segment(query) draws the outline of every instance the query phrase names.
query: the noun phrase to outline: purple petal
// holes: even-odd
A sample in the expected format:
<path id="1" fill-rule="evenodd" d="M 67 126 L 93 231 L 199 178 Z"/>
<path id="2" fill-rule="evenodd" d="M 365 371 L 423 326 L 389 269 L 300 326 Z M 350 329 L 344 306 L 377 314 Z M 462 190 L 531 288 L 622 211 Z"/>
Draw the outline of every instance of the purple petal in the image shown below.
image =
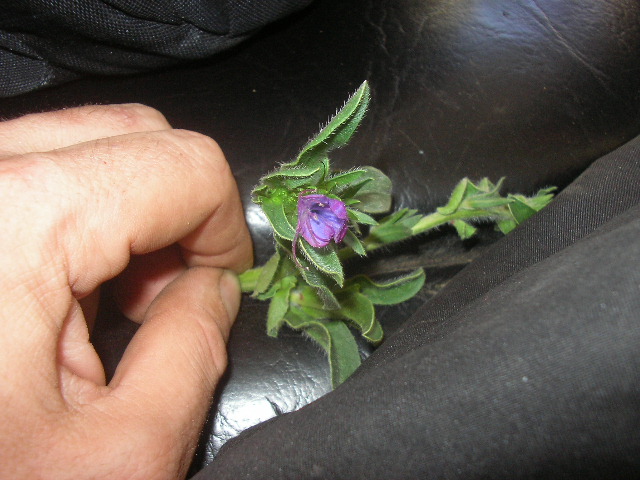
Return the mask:
<path id="1" fill-rule="evenodd" d="M 312 194 L 310 195 L 300 196 L 298 202 L 298 224 L 296 232 L 304 238 L 312 246 L 317 248 L 327 246 L 332 240 L 337 243 L 341 242 L 346 234 L 348 227 L 348 219 L 346 207 L 342 201 L 319 194 Z"/>

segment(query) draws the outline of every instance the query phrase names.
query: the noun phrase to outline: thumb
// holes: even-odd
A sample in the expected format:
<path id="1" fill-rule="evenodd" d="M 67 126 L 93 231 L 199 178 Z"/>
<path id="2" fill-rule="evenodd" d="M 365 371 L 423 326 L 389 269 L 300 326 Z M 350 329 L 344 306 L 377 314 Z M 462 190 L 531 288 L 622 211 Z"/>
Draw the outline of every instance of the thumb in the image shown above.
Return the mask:
<path id="1" fill-rule="evenodd" d="M 226 344 L 231 326 L 238 312 L 240 301 L 240 290 L 237 277 L 229 271 L 210 267 L 194 267 L 186 270 L 163 289 L 147 310 L 143 323 L 127 348 L 110 384 L 113 394 L 127 405 L 121 406 L 160 423 L 164 423 L 165 430 L 191 442 L 186 448 L 193 449 L 210 403 L 213 391 L 227 364 Z"/>

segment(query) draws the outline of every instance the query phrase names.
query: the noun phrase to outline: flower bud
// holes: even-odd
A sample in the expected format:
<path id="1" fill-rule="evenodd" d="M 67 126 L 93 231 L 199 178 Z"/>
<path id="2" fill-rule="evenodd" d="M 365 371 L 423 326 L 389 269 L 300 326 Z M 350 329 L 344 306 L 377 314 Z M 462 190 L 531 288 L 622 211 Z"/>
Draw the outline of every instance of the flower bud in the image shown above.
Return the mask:
<path id="1" fill-rule="evenodd" d="M 332 240 L 337 243 L 341 242 L 346 234 L 348 227 L 348 217 L 346 207 L 342 201 L 319 194 L 311 194 L 298 197 L 298 222 L 296 233 L 304 238 L 312 246 L 317 248 L 327 246 Z"/>

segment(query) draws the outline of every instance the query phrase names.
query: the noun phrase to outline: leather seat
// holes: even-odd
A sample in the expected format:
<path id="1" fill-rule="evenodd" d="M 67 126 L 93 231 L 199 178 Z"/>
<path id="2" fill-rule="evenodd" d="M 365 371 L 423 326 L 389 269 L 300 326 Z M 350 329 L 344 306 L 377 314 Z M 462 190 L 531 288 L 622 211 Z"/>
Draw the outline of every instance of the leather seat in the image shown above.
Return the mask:
<path id="1" fill-rule="evenodd" d="M 640 134 L 640 4 L 632 0 L 571 2 L 556 0 L 481 1 L 439 0 L 426 1 L 318 0 L 306 9 L 271 26 L 247 42 L 207 60 L 164 71 L 128 77 L 96 77 L 0 101 L 0 114 L 6 118 L 29 112 L 92 103 L 140 102 L 161 110 L 174 127 L 197 130 L 218 140 L 237 177 L 255 244 L 257 264 L 266 260 L 274 246 L 264 218 L 250 200 L 250 191 L 262 174 L 290 158 L 365 78 L 372 86 L 372 101 L 368 115 L 349 146 L 332 154 L 335 166 L 375 165 L 389 175 L 395 184 L 395 206 L 417 208 L 427 213 L 443 203 L 460 178 L 506 177 L 504 191 L 530 193 L 545 185 L 565 186 L 597 158 Z M 294 332 L 283 332 L 277 340 L 265 335 L 266 306 L 246 296 L 229 344 L 230 367 L 214 401 L 192 471 L 211 461 L 223 443 L 252 425 L 309 403 L 330 390 L 328 366 L 319 348 Z M 428 280 L 421 295 L 406 304 L 381 310 L 380 319 L 388 334 L 497 236 L 488 229 L 476 241 L 460 242 L 452 231 L 442 230 L 350 268 L 363 268 L 372 273 L 390 273 L 420 265 L 426 267 Z M 113 311 L 108 295 L 103 306 L 108 318 L 96 327 L 94 342 L 111 374 L 136 327 Z M 364 357 L 369 347 L 362 345 Z"/>

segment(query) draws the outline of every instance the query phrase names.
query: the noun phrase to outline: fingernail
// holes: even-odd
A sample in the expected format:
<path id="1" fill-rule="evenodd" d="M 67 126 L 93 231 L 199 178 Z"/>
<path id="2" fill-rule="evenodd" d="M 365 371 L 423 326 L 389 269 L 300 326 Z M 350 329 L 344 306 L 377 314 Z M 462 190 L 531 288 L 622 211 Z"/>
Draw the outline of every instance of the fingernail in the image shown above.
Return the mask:
<path id="1" fill-rule="evenodd" d="M 230 319 L 234 320 L 238 314 L 241 298 L 241 294 L 239 280 L 235 273 L 229 270 L 225 270 L 220 279 L 219 286 L 221 298 L 223 304 Z"/>

